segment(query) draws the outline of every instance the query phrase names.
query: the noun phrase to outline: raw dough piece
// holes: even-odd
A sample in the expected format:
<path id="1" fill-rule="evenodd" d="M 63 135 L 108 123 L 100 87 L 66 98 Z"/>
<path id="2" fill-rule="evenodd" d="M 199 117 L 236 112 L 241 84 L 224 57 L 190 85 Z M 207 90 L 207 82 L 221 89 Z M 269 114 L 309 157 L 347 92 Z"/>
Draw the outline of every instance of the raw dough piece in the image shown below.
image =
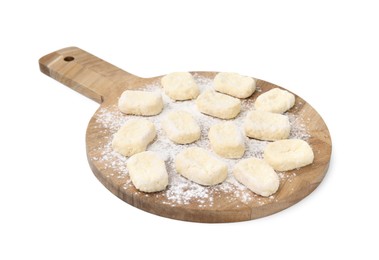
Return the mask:
<path id="1" fill-rule="evenodd" d="M 240 113 L 241 107 L 241 102 L 239 99 L 231 97 L 227 95 L 215 92 L 216 91 L 208 90 L 198 96 L 196 100 L 196 104 L 199 111 L 205 114 L 209 115 L 223 119 L 229 119 L 234 118 Z"/>
<path id="2" fill-rule="evenodd" d="M 149 151 L 145 151 L 134 155 L 127 160 L 127 166 L 131 180 L 134 186 L 139 190 L 145 192 L 155 192 L 164 190 L 168 184 L 168 174 L 166 168 L 165 163 L 158 155 L 153 152 Z"/>
<path id="3" fill-rule="evenodd" d="M 234 123 L 230 122 L 222 122 L 211 126 L 208 135 L 210 142 L 212 150 L 219 155 L 225 158 L 241 158 L 245 152 L 245 148 L 244 139 L 241 133 L 238 128 Z"/>
<path id="4" fill-rule="evenodd" d="M 156 135 L 156 130 L 154 124 L 146 119 L 140 118 L 130 120 L 121 127 L 115 134 L 113 138 L 112 145 L 113 149 L 117 152 L 126 156 L 130 156 L 132 155 L 146 150 L 148 144 L 153 141 Z"/>
<path id="5" fill-rule="evenodd" d="M 274 170 L 268 163 L 261 159 L 253 158 L 250 158 L 242 160 L 235 165 L 233 172 L 234 177 L 241 183 L 247 187 L 255 193 L 264 196 L 269 196 L 276 192 L 278 189 L 280 182 L 279 178 L 277 174 Z"/>
<path id="6" fill-rule="evenodd" d="M 168 74 L 161 79 L 161 83 L 163 87 L 165 94 L 171 98 L 175 100 L 187 100 L 196 98 L 199 95 L 200 91 L 192 75 L 188 72 L 175 72 Z"/>
<path id="7" fill-rule="evenodd" d="M 174 111 L 169 113 L 167 117 L 162 121 L 162 127 L 169 139 L 176 143 L 181 144 L 186 144 L 194 142 L 200 138 L 200 127 L 190 113 L 183 111 Z"/>
<path id="8" fill-rule="evenodd" d="M 197 147 L 191 147 L 184 150 L 177 155 L 175 159 L 175 167 L 178 173 L 182 175 L 188 179 L 199 184 L 204 185 L 214 185 L 218 184 L 222 182 L 226 179 L 228 170 L 227 165 L 223 162 L 217 159 L 204 149 Z"/>
<path id="9" fill-rule="evenodd" d="M 308 143 L 300 139 L 288 139 L 274 142 L 267 145 L 264 150 L 264 158 L 275 170 L 280 171 L 286 171 L 301 167 L 308 165 L 312 163 L 314 159 L 314 154 L 312 149 Z"/>
<path id="10" fill-rule="evenodd" d="M 287 91 L 279 89 L 280 88 L 275 88 L 262 94 L 256 99 L 255 104 L 254 104 L 256 109 L 259 110 L 276 113 L 283 113 L 293 107 L 295 103 L 295 96 L 291 93 Z"/>
<path id="11" fill-rule="evenodd" d="M 141 91 L 133 90 L 125 90 L 122 94 L 118 102 L 118 107 L 120 111 L 126 114 L 140 115 L 147 116 L 157 115 L 162 111 L 163 107 L 163 101 L 160 93 L 153 92 Z"/>
<path id="12" fill-rule="evenodd" d="M 290 133 L 290 129 L 291 129 L 289 120 L 287 116 L 279 114 L 262 111 L 257 110 L 253 110 L 248 113 L 246 117 L 244 122 L 244 126 L 245 134 L 249 137 L 262 140 L 274 141 L 288 138 Z"/>
<path id="13" fill-rule="evenodd" d="M 256 88 L 256 83 L 254 79 L 250 77 L 240 75 L 236 73 L 225 72 L 221 72 L 216 75 L 214 79 L 214 86 L 215 90 L 235 97 L 240 98 L 246 98 L 252 95 Z"/>

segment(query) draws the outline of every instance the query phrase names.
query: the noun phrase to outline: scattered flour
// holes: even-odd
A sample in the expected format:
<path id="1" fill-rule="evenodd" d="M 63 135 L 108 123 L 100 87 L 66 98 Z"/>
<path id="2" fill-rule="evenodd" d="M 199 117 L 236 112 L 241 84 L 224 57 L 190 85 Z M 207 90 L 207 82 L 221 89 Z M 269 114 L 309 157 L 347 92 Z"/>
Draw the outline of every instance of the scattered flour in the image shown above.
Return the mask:
<path id="1" fill-rule="evenodd" d="M 237 181 L 232 175 L 232 169 L 239 159 L 228 159 L 222 158 L 213 153 L 217 157 L 227 163 L 229 171 L 228 177 L 222 184 L 210 187 L 205 187 L 188 180 L 176 173 L 174 165 L 174 158 L 179 152 L 187 147 L 196 146 L 210 150 L 210 144 L 207 136 L 210 127 L 214 124 L 225 120 L 220 119 L 205 115 L 198 111 L 194 101 L 174 101 L 164 94 L 158 82 L 143 87 L 148 91 L 156 91 L 161 93 L 164 101 L 164 109 L 159 115 L 146 117 L 153 122 L 157 130 L 157 137 L 152 144 L 148 145 L 148 151 L 153 151 L 160 155 L 165 162 L 169 175 L 169 184 L 166 190 L 155 196 L 162 196 L 164 203 L 172 206 L 181 205 L 185 205 L 194 202 L 198 203 L 198 207 L 211 207 L 216 199 L 220 197 L 220 194 L 228 194 L 227 199 L 231 202 L 237 200 L 243 203 L 247 203 L 253 200 L 260 205 L 264 204 L 268 201 L 272 201 L 275 197 L 264 198 L 254 194 L 244 186 Z M 128 172 L 126 165 L 127 157 L 121 155 L 113 151 L 111 144 L 114 133 L 127 121 L 137 116 L 123 115 L 118 109 L 116 105 L 109 107 L 100 109 L 97 114 L 96 122 L 101 126 L 98 126 L 109 131 L 110 135 L 105 145 L 101 148 L 101 157 L 92 157 L 92 160 L 101 162 L 106 169 L 112 169 L 111 173 L 108 177 L 118 178 L 127 180 L 122 188 L 127 189 L 132 185 L 128 177 L 127 179 Z M 179 145 L 174 143 L 168 139 L 162 129 L 161 124 L 162 119 L 166 117 L 167 113 L 174 110 L 181 110 L 186 111 L 192 114 L 201 127 L 201 138 L 194 143 L 186 145 Z M 291 125 L 291 129 L 290 138 L 299 138 L 304 140 L 308 140 L 309 136 L 301 118 L 291 113 L 286 113 L 289 117 Z M 263 150 L 268 142 L 248 138 L 243 135 L 245 139 L 246 151 L 243 158 L 253 157 L 262 158 Z M 244 118 L 249 110 L 253 109 L 253 99 L 243 99 L 241 112 L 234 121 L 241 130 Z M 196 74 L 194 78 L 202 91 L 209 88 L 213 88 L 213 80 Z M 289 180 L 295 176 L 290 176 L 285 173 L 279 173 L 279 177 L 283 180 Z"/>

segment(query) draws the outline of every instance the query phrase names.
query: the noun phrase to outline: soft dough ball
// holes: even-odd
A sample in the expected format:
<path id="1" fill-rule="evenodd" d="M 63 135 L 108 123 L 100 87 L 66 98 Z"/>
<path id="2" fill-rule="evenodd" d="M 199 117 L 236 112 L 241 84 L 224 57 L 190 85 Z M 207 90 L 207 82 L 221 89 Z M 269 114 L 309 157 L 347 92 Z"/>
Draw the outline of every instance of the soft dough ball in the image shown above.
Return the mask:
<path id="1" fill-rule="evenodd" d="M 163 109 L 163 102 L 162 97 L 160 93 L 143 91 L 131 90 L 127 90 L 122 93 L 119 99 L 118 103 L 118 107 L 120 111 L 126 114 L 141 115 L 146 116 L 150 116 L 159 114 Z"/>
<path id="2" fill-rule="evenodd" d="M 220 72 L 215 76 L 214 81 L 214 87 L 216 91 L 220 92 L 239 98 L 246 98 L 252 95 L 256 88 L 256 83 L 254 79 L 250 77 L 240 75 L 236 73 L 226 72 Z"/>
<path id="3" fill-rule="evenodd" d="M 210 142 L 212 150 L 219 155 L 225 158 L 241 158 L 245 151 L 245 146 L 244 139 L 241 133 L 238 128 L 234 123 L 230 122 L 222 122 L 211 126 L 208 135 Z"/>
<path id="4" fill-rule="evenodd" d="M 188 72 L 173 72 L 161 78 L 161 82 L 164 91 L 166 95 L 175 100 L 187 100 L 196 98 L 199 95 L 200 91 L 192 75 Z"/>
<path id="5" fill-rule="evenodd" d="M 194 182 L 205 186 L 218 184 L 222 182 L 226 179 L 228 170 L 227 165 L 223 162 L 217 159 L 204 149 L 197 147 L 191 147 L 187 148 L 178 154 L 175 159 L 175 167 L 178 173 L 190 180 Z"/>
<path id="6" fill-rule="evenodd" d="M 186 144 L 194 142 L 200 138 L 200 128 L 196 121 L 190 113 L 183 111 L 171 111 L 168 115 L 162 122 L 162 127 L 169 139 L 176 143 L 181 144 Z"/>
<path id="7" fill-rule="evenodd" d="M 245 134 L 249 137 L 261 140 L 274 141 L 288 138 L 290 133 L 290 129 L 291 129 L 289 120 L 287 116 L 279 114 L 262 111 L 257 110 L 253 110 L 248 113 L 244 121 L 244 126 Z"/>
<path id="8" fill-rule="evenodd" d="M 241 101 L 236 98 L 210 90 L 207 90 L 200 94 L 196 100 L 196 104 L 199 111 L 205 114 L 223 119 L 231 119 L 236 117 L 240 113 L 241 107 Z"/>
<path id="9" fill-rule="evenodd" d="M 131 180 L 134 186 L 139 190 L 145 192 L 155 192 L 164 190 L 168 184 L 168 174 L 166 168 L 165 163 L 158 155 L 153 152 L 149 151 L 145 151 L 134 155 L 129 158 L 127 162 L 127 166 Z"/>
<path id="10" fill-rule="evenodd" d="M 146 119 L 140 118 L 130 120 L 121 127 L 115 134 L 112 141 L 112 148 L 117 152 L 121 154 L 126 156 L 130 156 L 135 154 L 146 150 L 148 144 L 152 142 L 156 135 L 156 130 L 154 124 Z"/>
<path id="11" fill-rule="evenodd" d="M 242 160 L 236 164 L 233 170 L 233 175 L 237 180 L 248 188 L 253 192 L 262 196 L 269 196 L 276 192 L 278 189 L 280 182 L 279 178 L 277 174 L 274 170 L 268 163 L 261 159 L 253 158 L 250 158 Z"/>
<path id="12" fill-rule="evenodd" d="M 278 88 L 274 88 L 264 93 L 259 96 L 258 97 L 255 102 L 255 109 L 269 112 L 278 113 L 283 113 L 285 112 L 294 106 L 295 102 L 295 96 L 291 93 L 287 91 Z"/>
<path id="13" fill-rule="evenodd" d="M 276 141 L 267 145 L 264 150 L 264 157 L 265 161 L 269 163 L 275 170 L 280 171 L 287 171 L 298 168 L 308 165 L 312 163 L 314 159 L 314 154 L 312 149 L 308 143 L 300 139 L 289 139 L 285 140 Z"/>

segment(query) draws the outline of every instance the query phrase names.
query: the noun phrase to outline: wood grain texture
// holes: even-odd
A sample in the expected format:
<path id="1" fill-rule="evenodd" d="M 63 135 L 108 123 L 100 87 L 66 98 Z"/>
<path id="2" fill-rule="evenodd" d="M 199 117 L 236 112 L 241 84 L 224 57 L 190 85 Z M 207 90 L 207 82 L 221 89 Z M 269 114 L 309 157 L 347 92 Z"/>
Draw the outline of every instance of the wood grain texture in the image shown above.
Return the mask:
<path id="1" fill-rule="evenodd" d="M 121 176 L 114 172 L 113 168 L 96 159 L 102 154 L 102 148 L 112 137 L 112 132 L 105 128 L 96 120 L 102 108 L 111 109 L 117 102 L 119 96 L 126 89 L 140 88 L 149 83 L 159 81 L 160 77 L 148 78 L 141 78 L 124 71 L 76 47 L 71 47 L 56 51 L 43 57 L 39 61 L 41 71 L 47 75 L 66 85 L 87 97 L 101 104 L 99 108 L 89 122 L 86 135 L 86 144 L 88 161 L 92 170 L 101 183 L 122 200 L 136 207 L 151 213 L 170 218 L 189 221 L 214 223 L 219 222 L 229 222 L 244 221 L 263 217 L 280 211 L 296 203 L 311 193 L 322 181 L 327 171 L 330 161 L 332 144 L 329 132 L 325 123 L 318 113 L 306 102 L 300 97 L 296 96 L 297 104 L 290 112 L 306 120 L 307 131 L 310 135 L 309 142 L 315 152 L 315 159 L 313 164 L 293 171 L 286 172 L 287 178 L 282 179 L 278 192 L 270 198 L 266 198 L 251 194 L 255 199 L 248 201 L 233 199 L 233 192 L 215 192 L 210 205 L 199 205 L 195 200 L 185 204 L 179 204 L 173 205 L 168 202 L 164 192 L 149 194 L 140 192 L 131 185 L 125 185 L 130 182 L 129 176 Z M 278 86 L 262 80 L 257 80 L 257 87 L 264 92 Z M 218 73 L 214 72 L 196 72 L 196 74 L 212 79 Z M 249 98 L 253 100 L 260 94 L 256 92 Z"/>

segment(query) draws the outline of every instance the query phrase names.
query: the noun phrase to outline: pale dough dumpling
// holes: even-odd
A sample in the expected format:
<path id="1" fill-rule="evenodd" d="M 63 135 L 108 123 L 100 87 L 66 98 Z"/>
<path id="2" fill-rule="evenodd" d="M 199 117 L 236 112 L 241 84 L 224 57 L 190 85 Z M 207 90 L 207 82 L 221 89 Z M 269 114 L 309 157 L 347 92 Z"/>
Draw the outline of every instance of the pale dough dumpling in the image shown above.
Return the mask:
<path id="1" fill-rule="evenodd" d="M 199 95 L 200 91 L 192 75 L 188 72 L 173 72 L 161 78 L 161 82 L 164 91 L 166 95 L 175 100 L 187 100 L 196 98 Z"/>
<path id="2" fill-rule="evenodd" d="M 190 180 L 194 182 L 205 186 L 218 184 L 222 182 L 226 179 L 228 170 L 227 165 L 223 162 L 217 159 L 204 149 L 197 147 L 191 147 L 187 148 L 178 154 L 175 159 L 175 167 L 178 173 Z"/>
<path id="3" fill-rule="evenodd" d="M 176 143 L 181 144 L 186 144 L 194 142 L 200 138 L 200 127 L 190 113 L 183 111 L 171 111 L 168 115 L 162 122 L 162 127 L 169 139 Z"/>
<path id="4" fill-rule="evenodd" d="M 275 193 L 278 189 L 280 182 L 279 178 L 277 174 L 274 170 L 268 163 L 261 159 L 253 158 L 250 158 L 242 160 L 236 164 L 233 170 L 233 174 L 236 179 L 252 191 L 257 194 L 263 196 L 269 196 Z"/>
<path id="5" fill-rule="evenodd" d="M 147 116 L 157 115 L 162 111 L 163 107 L 163 102 L 162 97 L 160 93 L 143 91 L 133 90 L 125 90 L 122 94 L 118 102 L 118 107 L 120 111 L 126 114 L 140 115 Z"/>
<path id="6" fill-rule="evenodd" d="M 229 119 L 234 118 L 240 113 L 241 107 L 241 101 L 236 98 L 210 90 L 207 90 L 200 94 L 196 100 L 196 104 L 199 111 L 205 114 L 223 119 Z"/>
<path id="7" fill-rule="evenodd" d="M 225 158 L 241 158 L 245 151 L 245 146 L 244 139 L 241 133 L 238 128 L 234 123 L 230 122 L 222 122 L 211 126 L 208 135 L 210 142 L 212 150 L 219 155 Z"/>
<path id="8" fill-rule="evenodd" d="M 280 171 L 286 171 L 302 167 L 308 165 L 312 163 L 314 159 L 314 154 L 312 149 L 308 143 L 300 139 L 289 139 L 285 140 L 276 141 L 267 145 L 264 150 L 264 157 L 265 161 L 269 163 L 275 170 Z"/>
<path id="9" fill-rule="evenodd" d="M 289 120 L 287 116 L 279 114 L 262 111 L 257 110 L 253 110 L 248 113 L 246 117 L 244 122 L 244 126 L 245 134 L 249 137 L 261 140 L 274 141 L 288 138 L 290 133 L 290 129 L 291 129 Z"/>
<path id="10" fill-rule="evenodd" d="M 145 151 L 134 155 L 128 159 L 127 164 L 127 168 L 129 172 L 130 177 L 133 184 L 138 190 L 145 192 L 155 192 L 164 190 L 168 184 L 168 174 L 166 168 L 165 163 L 158 155 L 153 152 L 149 151 Z"/>
<path id="11" fill-rule="evenodd" d="M 126 156 L 130 156 L 135 154 L 146 150 L 148 144 L 152 142 L 156 135 L 156 130 L 154 124 L 146 119 L 140 118 L 130 120 L 123 125 L 115 134 L 112 141 L 112 148 L 117 152 L 121 154 Z"/>
<path id="12" fill-rule="evenodd" d="M 260 95 L 256 100 L 254 106 L 255 104 L 255 109 L 269 112 L 278 113 L 283 113 L 293 107 L 295 103 L 295 96 L 291 93 L 287 91 L 277 88 L 275 88 Z"/>
<path id="13" fill-rule="evenodd" d="M 236 73 L 226 72 L 220 72 L 215 76 L 214 81 L 214 86 L 215 90 L 235 97 L 240 98 L 246 98 L 252 95 L 256 88 L 256 83 L 254 79 L 250 77 L 240 75 Z"/>

